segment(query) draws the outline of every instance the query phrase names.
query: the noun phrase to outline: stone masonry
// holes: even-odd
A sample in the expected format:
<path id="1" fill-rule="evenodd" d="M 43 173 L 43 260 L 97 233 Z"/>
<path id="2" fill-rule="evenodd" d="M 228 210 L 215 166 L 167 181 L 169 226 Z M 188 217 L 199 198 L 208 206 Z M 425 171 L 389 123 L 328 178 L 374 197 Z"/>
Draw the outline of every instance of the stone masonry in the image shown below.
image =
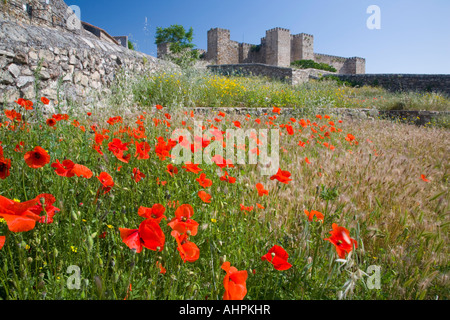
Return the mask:
<path id="1" fill-rule="evenodd" d="M 119 72 L 130 75 L 143 74 L 169 68 L 177 68 L 172 64 L 130 49 L 124 46 L 105 41 L 82 28 L 72 28 L 73 22 L 69 20 L 74 17 L 73 13 L 62 0 L 25 0 L 0 2 L 0 107 L 5 103 L 9 105 L 19 98 L 35 100 L 38 88 L 40 96 L 44 96 L 52 101 L 59 100 L 73 101 L 86 106 L 107 99 L 111 92 L 111 87 Z M 33 9 L 27 11 L 27 5 Z"/>
<path id="2" fill-rule="evenodd" d="M 258 63 L 281 67 L 289 67 L 291 63 L 297 60 L 313 60 L 317 62 L 324 62 L 336 68 L 339 74 L 365 74 L 365 59 L 358 57 L 347 58 L 329 55 L 314 53 L 314 39 L 313 35 L 303 33 L 294 35 L 290 35 L 290 30 L 283 28 L 276 28 L 266 31 L 266 35 L 258 46 L 246 43 L 239 43 L 230 39 L 230 31 L 226 29 L 215 28 L 208 31 L 208 46 L 205 59 L 216 65 L 233 64 L 241 64 Z"/>

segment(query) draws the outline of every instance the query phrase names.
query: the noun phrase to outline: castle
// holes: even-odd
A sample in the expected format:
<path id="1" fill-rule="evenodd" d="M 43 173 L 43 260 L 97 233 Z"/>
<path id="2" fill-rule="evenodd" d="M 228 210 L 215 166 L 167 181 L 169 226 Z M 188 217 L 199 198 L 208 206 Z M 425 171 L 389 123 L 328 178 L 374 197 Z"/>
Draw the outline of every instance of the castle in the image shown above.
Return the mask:
<path id="1" fill-rule="evenodd" d="M 213 28 L 208 31 L 207 36 L 207 51 L 202 50 L 204 59 L 216 65 L 233 64 L 241 64 L 256 63 L 282 67 L 289 67 L 291 63 L 297 60 L 312 60 L 319 63 L 325 63 L 334 67 L 339 74 L 365 74 L 365 59 L 358 57 L 347 58 L 317 53 L 314 52 L 314 39 L 313 35 L 303 33 L 292 35 L 288 29 L 282 28 L 274 28 L 266 31 L 266 36 L 262 38 L 260 45 L 254 45 L 247 43 L 240 43 L 230 39 L 230 30 L 219 28 Z M 158 46 L 158 58 L 169 52 L 167 44 L 162 44 Z"/>

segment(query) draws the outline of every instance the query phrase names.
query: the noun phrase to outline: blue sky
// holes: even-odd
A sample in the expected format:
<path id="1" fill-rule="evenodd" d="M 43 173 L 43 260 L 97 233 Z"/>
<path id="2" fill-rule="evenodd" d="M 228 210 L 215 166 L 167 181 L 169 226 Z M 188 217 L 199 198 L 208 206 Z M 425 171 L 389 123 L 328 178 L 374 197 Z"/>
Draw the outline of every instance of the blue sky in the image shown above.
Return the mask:
<path id="1" fill-rule="evenodd" d="M 195 0 L 127 0 L 65 0 L 66 4 L 79 6 L 81 10 L 81 19 L 104 29 L 113 36 L 128 35 L 140 51 L 156 57 L 156 46 L 154 42 L 156 27 L 167 27 L 173 24 L 181 24 L 187 29 L 192 26 L 194 30 L 194 43 L 198 48 L 207 49 L 207 31 L 211 28 L 219 27 L 231 30 L 231 39 L 240 42 L 259 44 L 266 30 L 276 27 L 289 28 L 292 34 L 305 33 L 314 35 L 314 52 L 347 57 L 359 56 L 366 59 L 366 73 L 409 73 L 450 74 L 450 0 L 244 0 L 211 0 L 207 1 Z M 381 13 L 381 29 L 370 30 L 365 23 L 371 15 L 365 11 L 371 5 L 378 5 Z"/>

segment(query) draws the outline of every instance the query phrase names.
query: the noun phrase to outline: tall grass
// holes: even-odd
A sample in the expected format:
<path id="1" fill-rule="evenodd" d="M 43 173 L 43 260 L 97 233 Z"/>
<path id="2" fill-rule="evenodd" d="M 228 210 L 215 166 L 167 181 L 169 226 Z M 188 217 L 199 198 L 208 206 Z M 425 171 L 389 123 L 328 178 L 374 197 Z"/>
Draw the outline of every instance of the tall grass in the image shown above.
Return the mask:
<path id="1" fill-rule="evenodd" d="M 433 127 L 419 127 L 387 121 L 351 121 L 347 119 L 316 117 L 315 113 L 300 113 L 294 118 L 273 113 L 261 116 L 259 125 L 252 116 L 226 114 L 219 123 L 217 111 L 191 117 L 190 108 L 171 110 L 168 106 L 197 106 L 199 100 L 206 106 L 240 106 L 236 100 L 254 93 L 254 99 L 284 97 L 288 93 L 280 93 L 284 85 L 262 79 L 226 78 L 196 74 L 162 74 L 135 81 L 125 81 L 113 90 L 115 99 L 124 103 L 89 115 L 74 111 L 68 120 L 59 120 L 54 128 L 45 124 L 48 114 L 28 124 L 3 120 L 0 132 L 4 157 L 11 160 L 10 176 L 0 180 L 0 196 L 23 202 L 43 193 L 53 194 L 59 209 L 52 224 L 37 223 L 33 231 L 11 233 L 4 218 L 0 223 L 0 236 L 6 236 L 6 243 L 0 251 L 0 299 L 221 299 L 224 292 L 222 262 L 228 261 L 237 268 L 248 272 L 246 299 L 449 299 L 449 162 L 448 129 Z M 203 189 L 196 180 L 199 176 L 181 169 L 172 178 L 166 170 L 171 158 L 161 159 L 154 153 L 158 137 L 170 138 L 171 132 L 178 128 L 194 129 L 194 121 L 201 121 L 205 127 L 213 124 L 222 130 L 234 128 L 232 121 L 239 121 L 244 129 L 280 129 L 280 169 L 290 171 L 292 181 L 285 185 L 260 174 L 263 164 L 241 165 L 225 169 L 238 180 L 233 184 L 222 181 L 223 171 L 214 165 L 199 164 L 213 185 Z M 137 228 L 143 219 L 137 213 L 140 206 L 150 207 L 156 203 L 164 204 L 167 218 L 160 223 L 167 240 L 161 252 L 146 249 L 136 254 L 122 241 L 119 228 Z M 200 258 L 192 263 L 182 261 L 167 224 L 178 206 L 185 203 L 193 206 L 195 219 L 199 224 L 198 234 L 190 238 L 200 248 Z M 326 240 L 333 223 L 346 227 L 358 245 L 343 259 L 338 259 L 334 246 Z M 90 179 L 60 177 L 50 165 L 57 160 L 69 159 L 90 168 L 95 175 Z M 280 272 L 261 258 L 274 245 L 281 245 L 289 254 L 290 269 Z M 32 169 L 24 162 L 24 153 L 40 145 L 51 155 L 51 162 L 40 169 Z M 300 96 L 311 104 L 334 87 L 333 83 L 309 83 L 288 92 L 317 92 Z M 107 147 L 114 137 L 128 143 L 129 163 L 121 162 Z M 99 193 L 100 183 L 96 176 L 103 172 L 110 173 L 115 183 L 110 193 Z M 367 272 L 370 266 L 380 267 L 381 289 L 369 288 Z M 138 160 L 134 141 L 147 141 L 151 147 L 148 159 Z M 95 135 L 93 128 L 109 136 L 103 143 L 103 156 L 93 149 Z M 308 221 L 304 209 L 322 211 L 325 221 Z M 70 288 L 74 274 L 71 266 L 80 267 L 80 288 Z M 201 189 L 212 195 L 211 203 L 204 203 L 197 195 Z M 270 193 L 261 198 L 254 187 L 261 182 Z M 31 120 L 33 112 L 11 105 L 4 109 L 15 109 Z M 134 167 L 146 175 L 138 182 L 132 179 Z M 119 114 L 124 122 L 110 125 L 106 120 Z M 145 137 L 136 137 L 132 131 L 145 129 Z M 254 207 L 252 211 L 242 211 L 241 204 Z M 295 128 L 292 135 L 287 133 L 286 124 Z M 135 110 L 126 106 L 137 102 L 141 104 Z M 310 120 L 306 127 L 300 125 L 301 118 Z M 358 143 L 347 141 L 348 134 L 352 134 Z M 35 109 L 45 109 L 44 105 L 35 101 Z M 157 262 L 168 271 L 161 274 Z M 155 103 L 165 106 L 162 110 L 155 109 Z M 334 145 L 333 150 L 322 143 Z"/>
<path id="2" fill-rule="evenodd" d="M 381 88 L 365 86 L 361 88 L 357 87 L 349 87 L 332 80 L 320 81 L 312 80 L 302 85 L 292 86 L 283 82 L 261 77 L 222 76 L 211 73 L 203 69 L 196 69 L 192 68 L 183 73 L 169 72 L 162 72 L 141 77 L 128 81 L 127 85 L 132 93 L 129 100 L 140 105 L 162 104 L 167 106 L 186 107 L 234 107 L 238 106 L 247 107 L 272 107 L 270 106 L 301 108 L 325 107 L 332 108 L 362 108 L 406 110 L 423 110 L 448 111 L 450 104 L 448 97 L 435 93 L 406 92 L 394 93 Z"/>

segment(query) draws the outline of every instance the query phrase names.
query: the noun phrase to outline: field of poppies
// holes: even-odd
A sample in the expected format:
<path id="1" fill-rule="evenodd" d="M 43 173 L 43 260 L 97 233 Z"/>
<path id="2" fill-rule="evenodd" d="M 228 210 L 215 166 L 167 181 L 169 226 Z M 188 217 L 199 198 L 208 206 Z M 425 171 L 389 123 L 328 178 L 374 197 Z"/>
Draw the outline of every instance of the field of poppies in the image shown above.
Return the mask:
<path id="1" fill-rule="evenodd" d="M 114 110 L 80 113 L 49 113 L 46 108 L 56 103 L 43 97 L 34 101 L 20 99 L 2 111 L 0 129 L 0 299 L 52 300 L 71 299 L 233 300 L 348 299 L 449 299 L 449 163 L 448 128 L 421 127 L 381 120 L 371 121 L 342 119 L 332 115 L 301 112 L 294 116 L 275 106 L 271 112 L 258 116 L 233 114 L 212 109 L 209 114 L 198 114 L 187 108 L 172 108 L 161 104 L 151 104 L 118 114 Z M 261 174 L 271 163 L 260 161 L 250 164 L 251 155 L 259 156 L 264 148 L 279 154 L 279 168 L 271 175 Z M 245 163 L 239 163 L 227 154 L 214 153 L 209 163 L 202 158 L 214 145 L 245 151 Z M 249 134 L 244 144 L 228 139 L 227 129 L 256 130 L 260 135 Z M 263 129 L 276 130 L 280 143 L 276 146 Z M 173 138 L 172 134 L 177 128 L 192 133 Z M 181 154 L 192 154 L 191 161 L 176 161 Z"/>

